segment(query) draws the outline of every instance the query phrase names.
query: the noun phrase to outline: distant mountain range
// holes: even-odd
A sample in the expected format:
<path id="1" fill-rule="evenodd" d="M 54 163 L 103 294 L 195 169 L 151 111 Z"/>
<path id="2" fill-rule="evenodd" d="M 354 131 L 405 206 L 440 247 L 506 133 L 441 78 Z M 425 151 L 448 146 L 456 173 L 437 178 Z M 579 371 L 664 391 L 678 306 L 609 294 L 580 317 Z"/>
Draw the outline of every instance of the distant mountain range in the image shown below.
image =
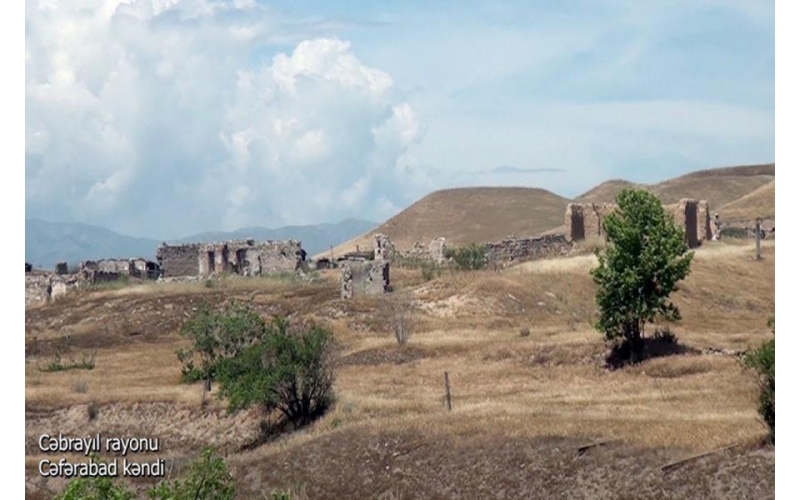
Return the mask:
<path id="1" fill-rule="evenodd" d="M 142 257 L 154 260 L 157 248 L 163 241 L 153 239 L 125 236 L 102 227 L 78 223 L 56 223 L 33 218 L 26 219 L 25 240 L 25 260 L 40 269 L 53 269 L 56 262 L 65 261 L 71 264 L 89 259 Z M 168 241 L 172 243 L 205 242 L 252 238 L 258 241 L 295 239 L 300 241 L 309 255 L 314 255 L 372 229 L 379 224 L 370 221 L 355 219 L 347 219 L 342 222 L 303 226 L 290 226 L 273 229 L 259 227 L 245 228 L 228 232 L 206 232 Z"/>

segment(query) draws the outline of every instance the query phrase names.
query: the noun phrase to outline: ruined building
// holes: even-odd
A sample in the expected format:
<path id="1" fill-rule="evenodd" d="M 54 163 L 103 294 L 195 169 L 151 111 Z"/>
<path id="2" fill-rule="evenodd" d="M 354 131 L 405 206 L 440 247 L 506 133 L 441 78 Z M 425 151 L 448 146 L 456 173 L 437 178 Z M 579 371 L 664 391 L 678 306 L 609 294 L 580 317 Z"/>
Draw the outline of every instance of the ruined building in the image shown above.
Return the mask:
<path id="1" fill-rule="evenodd" d="M 273 272 L 298 270 L 306 261 L 306 253 L 301 246 L 301 242 L 295 240 L 283 241 L 267 241 L 260 244 L 249 238 L 248 240 L 243 240 L 213 243 L 197 243 L 177 245 L 168 245 L 164 243 L 157 249 L 157 258 L 164 277 L 193 276 L 209 276 L 217 273 L 228 272 L 246 276 L 255 276 Z"/>
<path id="2" fill-rule="evenodd" d="M 385 260 L 373 260 L 375 261 L 354 262 L 356 261 L 347 262 L 342 265 L 341 276 L 341 297 L 345 299 L 349 299 L 360 296 L 375 296 L 390 292 L 391 290 L 389 271 L 389 261 Z"/>
<path id="3" fill-rule="evenodd" d="M 704 200 L 682 199 L 679 203 L 664 206 L 664 210 L 673 217 L 678 226 L 682 228 L 686 237 L 686 242 L 690 248 L 696 248 L 704 242 L 712 239 L 711 223 L 708 202 Z M 603 220 L 618 207 L 614 204 L 583 204 L 573 203 L 568 205 L 565 216 L 566 234 L 567 241 L 574 241 L 589 240 L 595 238 L 605 238 L 603 227 Z"/>

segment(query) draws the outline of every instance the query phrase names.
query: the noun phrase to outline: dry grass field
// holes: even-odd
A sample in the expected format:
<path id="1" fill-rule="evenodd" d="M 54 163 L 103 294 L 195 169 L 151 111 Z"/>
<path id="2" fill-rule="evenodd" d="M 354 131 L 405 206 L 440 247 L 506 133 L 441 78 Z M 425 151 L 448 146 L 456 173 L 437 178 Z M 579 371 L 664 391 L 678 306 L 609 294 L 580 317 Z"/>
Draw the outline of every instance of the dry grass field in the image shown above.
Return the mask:
<path id="1" fill-rule="evenodd" d="M 231 278 L 212 282 L 152 284 L 74 295 L 47 305 L 26 310 L 26 481 L 29 498 L 48 498 L 65 483 L 38 479 L 35 466 L 43 456 L 35 444 L 40 434 L 156 436 L 163 441 L 162 457 L 173 459 L 177 471 L 209 443 L 225 454 L 245 498 L 261 498 L 275 488 L 294 488 L 299 498 L 774 498 L 774 451 L 760 443 L 767 433 L 756 412 L 757 385 L 733 356 L 703 353 L 709 348 L 743 350 L 771 337 L 765 322 L 774 314 L 774 240 L 764 243 L 764 260 L 752 260 L 752 243 L 712 242 L 697 250 L 691 273 L 674 296 L 684 320 L 670 327 L 683 347 L 680 354 L 653 358 L 634 366 L 610 372 L 603 367 L 605 345 L 590 324 L 595 316 L 594 287 L 588 272 L 596 262 L 591 254 L 526 263 L 501 271 L 449 272 L 425 282 L 419 270 L 391 268 L 394 293 L 418 304 L 418 322 L 408 344 L 399 347 L 378 314 L 382 299 L 340 300 L 336 270 L 309 279 Z M 251 449 L 260 417 L 252 411 L 229 416 L 215 394 L 205 395 L 201 384 L 182 385 L 175 351 L 186 344 L 178 334 L 181 324 L 204 299 L 219 304 L 231 298 L 251 301 L 261 313 L 317 320 L 331 326 L 336 338 L 336 406 L 312 426 Z M 74 357 L 95 351 L 95 369 L 49 373 L 40 371 L 65 344 Z M 663 470 L 668 463 L 729 445 L 739 446 Z M 444 404 L 443 372 L 450 374 L 453 410 L 448 412 Z M 604 444 L 583 450 L 578 448 L 593 441 Z"/>

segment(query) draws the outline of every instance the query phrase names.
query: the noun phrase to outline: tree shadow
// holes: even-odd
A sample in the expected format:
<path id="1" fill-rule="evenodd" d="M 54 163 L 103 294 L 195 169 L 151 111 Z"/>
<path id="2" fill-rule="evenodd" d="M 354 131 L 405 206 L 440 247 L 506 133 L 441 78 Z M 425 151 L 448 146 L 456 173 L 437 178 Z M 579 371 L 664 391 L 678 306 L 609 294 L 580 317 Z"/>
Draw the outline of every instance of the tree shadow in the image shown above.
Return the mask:
<path id="1" fill-rule="evenodd" d="M 701 350 L 681 344 L 674 335 L 667 337 L 647 337 L 640 339 L 638 349 L 633 346 L 630 342 L 623 342 L 613 345 L 606 357 L 605 368 L 612 370 L 618 369 L 628 365 L 634 365 L 650 359 L 669 356 L 689 354 L 694 355 L 701 354 Z"/>

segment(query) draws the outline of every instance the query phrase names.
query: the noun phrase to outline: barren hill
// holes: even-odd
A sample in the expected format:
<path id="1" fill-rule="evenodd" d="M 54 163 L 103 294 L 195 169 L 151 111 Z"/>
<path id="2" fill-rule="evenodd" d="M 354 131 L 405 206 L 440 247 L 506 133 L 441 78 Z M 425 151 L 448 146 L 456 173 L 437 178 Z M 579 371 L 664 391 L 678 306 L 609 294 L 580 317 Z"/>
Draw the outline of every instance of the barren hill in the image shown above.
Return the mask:
<path id="1" fill-rule="evenodd" d="M 727 167 L 697 171 L 652 185 L 638 185 L 622 180 L 607 181 L 578 197 L 575 201 L 587 203 L 612 203 L 619 192 L 626 187 L 635 187 L 649 190 L 667 204 L 677 203 L 681 198 L 693 198 L 707 200 L 713 210 L 733 202 L 767 184 L 775 180 L 775 163 L 759 165 Z"/>
<path id="2" fill-rule="evenodd" d="M 336 255 L 359 249 L 372 249 L 374 236 L 377 232 L 387 234 L 399 250 L 408 250 L 416 240 L 426 245 L 434 238 L 442 236 L 452 245 L 499 240 L 513 233 L 522 236 L 563 232 L 564 213 L 569 200 L 543 189 L 500 187 L 476 187 L 440 190 L 428 195 L 373 230 L 334 248 L 332 252 Z M 636 184 L 621 179 L 606 181 L 573 200 L 584 203 L 612 203 L 619 192 L 629 187 L 645 189 L 653 193 L 666 204 L 676 203 L 683 198 L 707 199 L 712 210 L 720 213 L 724 220 L 750 220 L 774 212 L 774 195 L 775 163 L 727 167 L 697 171 L 651 185 Z M 318 256 L 330 255 L 326 252 Z"/>
<path id="3" fill-rule="evenodd" d="M 719 208 L 718 212 L 723 221 L 736 222 L 749 221 L 759 217 L 766 219 L 775 219 L 775 182 L 774 180 L 738 199 Z"/>
<path id="4" fill-rule="evenodd" d="M 425 196 L 397 215 L 375 229 L 333 249 L 335 255 L 356 249 L 356 247 L 371 249 L 373 245 L 372 236 L 377 233 L 387 234 L 398 249 L 410 249 L 417 240 L 427 245 L 433 238 L 444 236 L 449 243 L 457 245 L 502 239 L 513 233 L 520 235 L 536 235 L 563 223 L 565 210 L 569 200 L 543 189 L 516 187 L 475 187 L 440 190 Z"/>

